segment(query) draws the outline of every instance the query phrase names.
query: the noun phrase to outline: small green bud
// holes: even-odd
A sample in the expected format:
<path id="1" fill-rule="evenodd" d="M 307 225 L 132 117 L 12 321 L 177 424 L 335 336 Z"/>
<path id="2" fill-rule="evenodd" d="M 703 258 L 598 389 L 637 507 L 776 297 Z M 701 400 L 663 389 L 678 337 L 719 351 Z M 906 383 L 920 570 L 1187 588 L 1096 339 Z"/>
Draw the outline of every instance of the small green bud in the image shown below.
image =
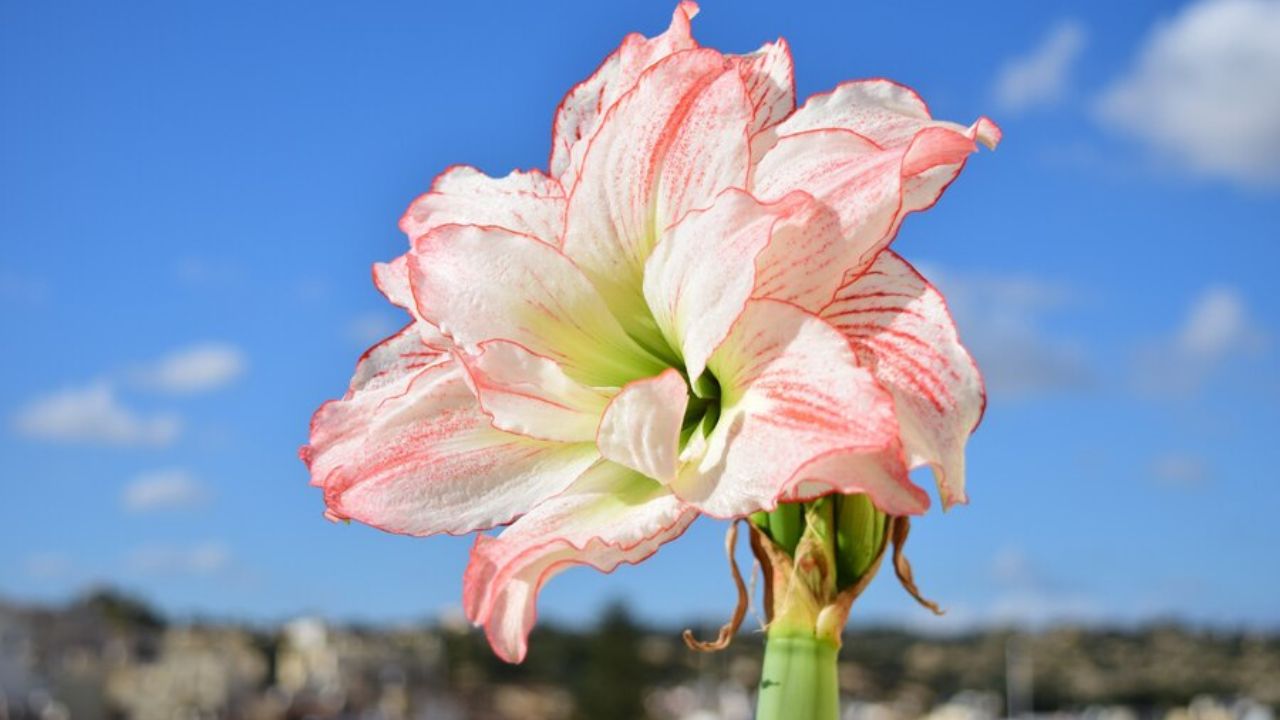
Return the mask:
<path id="1" fill-rule="evenodd" d="M 794 555 L 795 550 L 804 532 L 805 526 L 803 505 L 798 503 L 780 503 L 775 510 L 769 513 L 769 526 L 770 536 L 774 543 L 790 554 Z"/>
<path id="2" fill-rule="evenodd" d="M 876 508 L 866 494 L 845 495 L 839 498 L 836 522 L 836 550 L 838 577 L 838 586 L 843 589 L 854 584 L 868 571 L 883 545 L 887 516 Z"/>

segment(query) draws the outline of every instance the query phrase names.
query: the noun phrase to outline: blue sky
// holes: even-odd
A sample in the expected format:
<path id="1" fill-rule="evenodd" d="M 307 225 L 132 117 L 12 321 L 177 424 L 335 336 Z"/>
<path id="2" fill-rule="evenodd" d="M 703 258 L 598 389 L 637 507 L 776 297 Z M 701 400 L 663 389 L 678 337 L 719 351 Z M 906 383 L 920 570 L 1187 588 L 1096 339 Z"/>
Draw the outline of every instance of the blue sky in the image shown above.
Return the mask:
<path id="1" fill-rule="evenodd" d="M 471 163 L 493 174 L 545 164 L 553 108 L 632 29 L 654 34 L 666 26 L 669 3 L 500 3 L 0 3 L 0 477 L 6 516 L 0 527 L 0 597 L 57 601 L 92 583 L 109 582 L 140 592 L 172 612 L 270 620 L 305 612 L 387 621 L 457 612 L 468 538 L 409 539 L 323 521 L 321 499 L 295 456 L 315 405 L 342 392 L 362 347 L 403 320 L 372 288 L 369 266 L 403 251 L 397 217 L 448 163 Z M 780 35 L 792 42 L 802 97 L 853 77 L 886 76 L 916 87 L 939 117 L 965 122 L 989 113 L 1006 131 L 998 152 L 980 154 L 934 210 L 907 220 L 896 247 L 946 291 L 993 390 L 985 420 L 969 447 L 972 505 L 917 521 L 910 548 L 922 588 L 953 611 L 935 622 L 885 577 L 863 599 L 854 621 L 893 620 L 936 629 L 1007 620 L 1129 622 L 1167 616 L 1224 626 L 1280 626 L 1279 489 L 1269 455 L 1280 425 L 1280 302 L 1275 291 L 1280 195 L 1280 4 L 1272 0 L 1200 0 L 1190 3 L 773 3 L 706 0 L 694 31 L 703 44 L 744 52 Z M 580 568 L 556 579 L 542 595 L 543 616 L 572 621 L 621 596 L 652 621 L 721 616 L 732 604 L 719 523 L 703 521 L 647 563 L 606 576 Z"/>

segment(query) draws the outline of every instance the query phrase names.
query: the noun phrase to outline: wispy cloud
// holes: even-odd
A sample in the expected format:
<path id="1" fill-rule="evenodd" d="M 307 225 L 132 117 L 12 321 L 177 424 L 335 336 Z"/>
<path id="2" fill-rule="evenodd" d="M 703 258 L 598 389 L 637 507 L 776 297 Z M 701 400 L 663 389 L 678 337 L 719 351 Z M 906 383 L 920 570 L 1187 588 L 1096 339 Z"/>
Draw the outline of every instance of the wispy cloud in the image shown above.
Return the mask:
<path id="1" fill-rule="evenodd" d="M 226 545 L 220 542 L 206 542 L 190 546 L 152 545 L 139 548 L 132 552 L 128 559 L 128 566 L 133 572 L 149 575 L 216 575 L 229 569 L 232 564 L 232 556 Z"/>
<path id="2" fill-rule="evenodd" d="M 203 483 L 186 470 L 175 468 L 146 472 L 136 477 L 126 485 L 121 495 L 122 506 L 128 511 L 138 513 L 195 508 L 204 505 L 209 501 L 211 494 Z"/>
<path id="3" fill-rule="evenodd" d="M 1091 384 L 1093 376 L 1081 348 L 1075 342 L 1052 335 L 1044 329 L 1046 318 L 1070 305 L 1074 297 L 1068 289 L 1056 283 L 1029 275 L 964 273 L 924 266 L 920 269 L 945 295 L 961 333 L 961 339 L 973 354 L 982 370 L 990 392 L 1008 397 L 1022 397 L 1039 393 L 1082 388 Z"/>
<path id="4" fill-rule="evenodd" d="M 1275 0 L 1199 0 L 1151 30 L 1132 68 L 1109 87 L 1096 101 L 1096 115 L 1103 123 L 1136 137 L 1158 152 L 1196 173 L 1224 178 L 1251 185 L 1280 183 L 1280 52 L 1280 3 Z"/>
<path id="5" fill-rule="evenodd" d="M 1000 107 L 1009 112 L 1021 112 L 1037 106 L 1051 105 L 1061 100 L 1069 87 L 1071 72 L 1086 44 L 1087 36 L 1085 29 L 1078 21 L 1066 19 L 1055 24 L 1036 47 L 1027 54 L 1009 60 L 999 72 L 993 94 Z"/>
<path id="6" fill-rule="evenodd" d="M 215 390 L 230 384 L 243 375 L 247 366 L 245 355 L 240 349 L 227 343 L 205 342 L 177 350 L 155 361 L 134 370 L 131 375 L 138 385 L 159 392 L 171 394 L 190 394 Z"/>
<path id="7" fill-rule="evenodd" d="M 1242 294 L 1233 287 L 1219 286 L 1206 289 L 1193 300 L 1179 326 L 1169 338 L 1151 343 L 1139 350 L 1136 371 L 1136 383 L 1142 390 L 1161 395 L 1177 395 L 1195 392 L 1226 363 L 1236 357 L 1256 353 L 1265 345 L 1265 333 L 1254 324 Z"/>
<path id="8" fill-rule="evenodd" d="M 1204 486 L 1210 480 L 1210 471 L 1204 459 L 1196 455 L 1178 452 L 1160 455 L 1153 460 L 1150 467 L 1151 477 L 1161 486 L 1179 489 L 1192 489 Z"/>
<path id="9" fill-rule="evenodd" d="M 181 429 L 181 420 L 175 415 L 166 413 L 144 414 L 119 404 L 113 388 L 106 382 L 97 382 L 87 386 L 67 388 L 36 399 L 17 412 L 12 421 L 13 430 L 24 436 L 47 441 L 125 446 L 164 446 L 175 440 Z"/>

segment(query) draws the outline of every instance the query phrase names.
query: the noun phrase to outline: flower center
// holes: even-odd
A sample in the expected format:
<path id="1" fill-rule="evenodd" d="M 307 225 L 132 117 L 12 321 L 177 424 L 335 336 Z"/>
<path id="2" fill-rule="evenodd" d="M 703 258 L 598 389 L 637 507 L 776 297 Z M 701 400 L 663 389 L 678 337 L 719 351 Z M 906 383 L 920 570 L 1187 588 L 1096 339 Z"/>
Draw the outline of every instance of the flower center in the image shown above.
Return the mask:
<path id="1" fill-rule="evenodd" d="M 681 436 L 682 450 L 695 433 L 701 433 L 704 437 L 711 433 L 719 419 L 721 411 L 721 389 L 718 381 L 710 371 L 706 370 L 699 378 L 690 382 L 686 376 L 689 398 L 682 425 Z"/>

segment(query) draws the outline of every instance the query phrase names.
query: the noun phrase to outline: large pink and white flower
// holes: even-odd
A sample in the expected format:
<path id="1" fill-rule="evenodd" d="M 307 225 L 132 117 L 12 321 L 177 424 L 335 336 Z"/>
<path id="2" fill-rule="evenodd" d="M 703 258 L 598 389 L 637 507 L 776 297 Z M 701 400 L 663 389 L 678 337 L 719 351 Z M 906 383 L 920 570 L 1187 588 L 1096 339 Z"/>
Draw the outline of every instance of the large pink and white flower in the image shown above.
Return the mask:
<path id="1" fill-rule="evenodd" d="M 464 582 L 464 609 L 509 662 L 523 659 L 539 589 L 551 575 L 578 563 L 609 571 L 624 562 L 638 562 L 681 534 L 699 514 L 727 519 L 832 492 L 865 493 L 887 514 L 923 513 L 930 500 L 907 476 L 918 465 L 932 466 L 944 505 L 965 501 L 963 446 L 983 412 L 983 384 L 936 290 L 888 247 L 906 214 L 932 206 L 980 142 L 994 148 L 1000 131 L 985 117 L 967 127 L 933 119 L 915 92 L 886 80 L 852 81 L 795 106 L 791 55 L 782 40 L 741 56 L 700 47 L 689 34 L 695 3 L 681 2 L 667 31 L 653 39 L 631 34 L 594 74 L 568 92 L 555 117 L 549 168 L 492 178 L 464 165 L 447 169 L 401 218 L 411 250 L 373 271 L 378 288 L 413 321 L 361 358 L 347 395 L 318 409 L 302 454 L 332 516 L 406 534 L 465 533 L 507 524 L 499 535 L 478 534 Z"/>

